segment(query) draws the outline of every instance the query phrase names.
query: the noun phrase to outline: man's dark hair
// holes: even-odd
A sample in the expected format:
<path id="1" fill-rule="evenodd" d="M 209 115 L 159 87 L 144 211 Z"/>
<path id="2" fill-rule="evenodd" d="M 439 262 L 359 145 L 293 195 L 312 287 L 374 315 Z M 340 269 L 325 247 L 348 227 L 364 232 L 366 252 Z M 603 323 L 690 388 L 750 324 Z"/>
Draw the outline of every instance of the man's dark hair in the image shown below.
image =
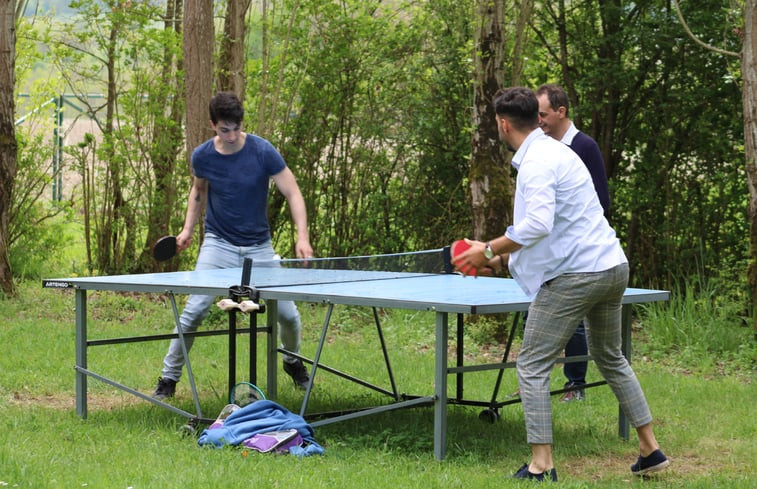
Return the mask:
<path id="1" fill-rule="evenodd" d="M 536 92 L 537 97 L 546 94 L 552 109 L 556 111 L 561 107 L 565 107 L 567 117 L 569 110 L 569 100 L 567 94 L 559 85 L 553 84 L 544 84 L 537 89 Z"/>
<path id="2" fill-rule="evenodd" d="M 225 121 L 238 124 L 241 124 L 244 114 L 244 109 L 238 97 L 232 92 L 220 92 L 210 100 L 209 109 L 210 120 L 216 125 L 219 121 Z"/>
<path id="3" fill-rule="evenodd" d="M 538 102 L 536 96 L 532 90 L 524 87 L 511 87 L 513 88 L 501 89 L 495 94 L 493 103 L 496 114 L 509 120 L 514 127 L 519 130 L 525 130 L 537 128 L 539 119 L 538 110 Z"/>

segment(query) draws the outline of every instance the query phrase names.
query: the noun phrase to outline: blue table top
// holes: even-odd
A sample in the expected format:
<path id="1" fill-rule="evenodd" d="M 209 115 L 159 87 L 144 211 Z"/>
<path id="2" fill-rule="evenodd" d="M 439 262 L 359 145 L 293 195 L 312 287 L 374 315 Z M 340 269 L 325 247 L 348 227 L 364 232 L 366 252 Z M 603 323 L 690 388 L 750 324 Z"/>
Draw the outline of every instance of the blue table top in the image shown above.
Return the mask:
<path id="1" fill-rule="evenodd" d="M 530 301 L 513 279 L 485 277 L 464 277 L 458 274 L 442 274 L 403 272 L 264 267 L 252 267 L 249 285 L 259 291 L 261 299 L 295 301 L 413 309 L 458 313 L 493 313 L 526 310 Z M 228 296 L 230 287 L 240 285 L 242 280 L 242 268 L 212 270 L 47 279 L 43 279 L 43 287 L 143 292 L 150 293 L 199 294 Z M 628 288 L 623 300 L 626 304 L 669 300 L 669 291 Z"/>

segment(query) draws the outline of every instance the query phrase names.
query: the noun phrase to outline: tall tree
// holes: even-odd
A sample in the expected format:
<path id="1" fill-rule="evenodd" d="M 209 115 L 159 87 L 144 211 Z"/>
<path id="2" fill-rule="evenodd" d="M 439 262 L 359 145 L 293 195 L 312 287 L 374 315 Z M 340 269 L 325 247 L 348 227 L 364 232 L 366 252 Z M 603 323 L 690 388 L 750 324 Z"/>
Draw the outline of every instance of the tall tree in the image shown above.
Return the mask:
<path id="1" fill-rule="evenodd" d="M 0 0 L 0 287 L 5 295 L 14 295 L 15 291 L 10 263 L 8 245 L 10 211 L 13 187 L 17 170 L 17 147 L 14 124 L 15 104 L 14 100 L 15 78 L 15 62 L 16 22 L 22 11 L 25 4 L 24 0 Z"/>
<path id="2" fill-rule="evenodd" d="M 217 67 L 218 78 L 217 85 L 218 90 L 233 91 L 244 103 L 245 85 L 245 48 L 246 28 L 247 24 L 245 20 L 252 0 L 227 0 L 227 9 L 224 21 L 224 30 L 218 59 L 225 61 Z"/>
<path id="3" fill-rule="evenodd" d="M 182 123 L 184 103 L 183 88 L 181 54 L 176 43 L 166 41 L 163 48 L 160 78 L 168 83 L 162 84 L 155 84 L 154 91 L 150 91 L 146 104 L 152 109 L 148 112 L 156 114 L 152 129 L 149 159 L 155 184 L 149 208 L 146 240 L 136 265 L 132 269 L 138 272 L 154 272 L 175 269 L 180 263 L 176 260 L 158 262 L 152 259 L 151 246 L 159 237 L 171 234 L 171 216 L 176 215 L 174 211 L 180 194 L 184 196 L 184 188 L 178 182 L 184 182 L 185 178 L 177 177 L 177 163 L 183 141 Z M 167 40 L 180 39 L 182 27 L 183 0 L 167 0 L 163 28 Z"/>
<path id="4" fill-rule="evenodd" d="M 504 66 L 506 46 L 505 33 L 505 0 L 477 0 L 477 11 L 476 20 L 478 24 L 474 32 L 474 132 L 472 138 L 472 152 L 469 173 L 473 220 L 473 236 L 477 239 L 485 239 L 502 233 L 505 225 L 511 221 L 512 184 L 509 175 L 506 155 L 499 140 L 499 135 L 492 103 L 495 93 L 502 87 L 504 80 Z"/>
<path id="5" fill-rule="evenodd" d="M 744 7 L 744 42 L 741 55 L 741 65 L 743 82 L 742 95 L 744 118 L 745 150 L 749 196 L 750 246 L 750 261 L 748 273 L 748 282 L 750 287 L 753 312 L 753 324 L 756 334 L 757 330 L 757 303 L 757 68 L 756 64 L 757 56 L 757 10 L 755 0 L 745 0 Z"/>
<path id="6" fill-rule="evenodd" d="M 190 173 L 191 169 L 190 159 L 193 149 L 212 135 L 208 123 L 208 103 L 212 95 L 213 65 L 213 46 L 215 45 L 213 19 L 213 0 L 186 0 L 184 11 L 184 38 L 183 47 L 184 51 L 186 118 L 186 137 L 187 163 Z"/>

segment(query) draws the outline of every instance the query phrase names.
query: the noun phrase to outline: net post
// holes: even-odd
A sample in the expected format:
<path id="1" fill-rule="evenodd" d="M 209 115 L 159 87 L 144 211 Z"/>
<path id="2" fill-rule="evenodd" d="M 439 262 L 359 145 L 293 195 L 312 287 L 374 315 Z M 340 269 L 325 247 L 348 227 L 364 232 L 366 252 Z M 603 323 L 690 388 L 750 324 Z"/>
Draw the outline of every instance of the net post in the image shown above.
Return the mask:
<path id="1" fill-rule="evenodd" d="M 444 269 L 445 273 L 449 274 L 453 272 L 451 261 L 451 246 L 446 246 L 442 248 L 444 265 Z"/>
<path id="2" fill-rule="evenodd" d="M 244 287 L 248 286 L 250 282 L 252 263 L 252 259 L 245 257 L 243 263 L 242 280 L 241 285 Z"/>

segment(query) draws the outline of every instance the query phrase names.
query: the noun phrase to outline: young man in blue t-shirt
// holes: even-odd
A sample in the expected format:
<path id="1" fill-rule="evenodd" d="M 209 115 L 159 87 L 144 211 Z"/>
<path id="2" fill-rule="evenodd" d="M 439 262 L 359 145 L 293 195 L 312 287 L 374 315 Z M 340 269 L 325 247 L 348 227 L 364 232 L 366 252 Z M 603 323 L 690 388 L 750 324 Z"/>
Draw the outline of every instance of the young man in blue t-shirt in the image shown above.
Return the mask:
<path id="1" fill-rule="evenodd" d="M 217 135 L 195 148 L 192 155 L 193 183 L 190 190 L 184 227 L 177 237 L 177 250 L 181 251 L 190 246 L 196 224 L 205 209 L 205 234 L 196 264 L 195 270 L 242 267 L 245 258 L 256 260 L 273 260 L 275 253 L 272 246 L 267 211 L 269 181 L 273 180 L 276 187 L 287 199 L 297 232 L 295 251 L 297 258 L 312 258 L 313 252 L 309 239 L 305 202 L 294 176 L 276 149 L 267 140 L 242 131 L 243 107 L 237 96 L 230 92 L 221 92 L 211 99 L 209 104 L 210 126 Z M 185 362 L 180 340 L 174 338 L 164 359 L 162 373 L 152 397 L 162 399 L 173 396 Z M 300 344 L 301 320 L 296 307 L 292 301 L 278 301 L 278 317 L 282 347 L 288 351 L 299 354 Z M 196 331 L 208 313 L 215 297 L 203 295 L 190 295 L 179 320 L 185 333 Z M 310 376 L 301 360 L 285 354 L 283 367 L 299 388 L 306 388 Z M 188 336 L 185 341 L 188 352 L 194 339 Z"/>
<path id="2" fill-rule="evenodd" d="M 605 217 L 609 220 L 610 197 L 604 162 L 597 143 L 588 135 L 578 130 L 569 117 L 569 103 L 567 95 L 559 85 L 546 84 L 535 90 L 539 106 L 539 125 L 547 135 L 569 146 L 581 159 L 589 171 Z M 586 375 L 588 364 L 584 362 L 564 363 L 563 371 L 567 379 L 565 388 L 578 388 L 586 384 Z M 584 324 L 582 320 L 565 348 L 565 356 L 570 357 L 587 355 L 588 350 Z M 560 399 L 565 402 L 585 399 L 585 393 L 583 388 L 566 392 Z"/>

